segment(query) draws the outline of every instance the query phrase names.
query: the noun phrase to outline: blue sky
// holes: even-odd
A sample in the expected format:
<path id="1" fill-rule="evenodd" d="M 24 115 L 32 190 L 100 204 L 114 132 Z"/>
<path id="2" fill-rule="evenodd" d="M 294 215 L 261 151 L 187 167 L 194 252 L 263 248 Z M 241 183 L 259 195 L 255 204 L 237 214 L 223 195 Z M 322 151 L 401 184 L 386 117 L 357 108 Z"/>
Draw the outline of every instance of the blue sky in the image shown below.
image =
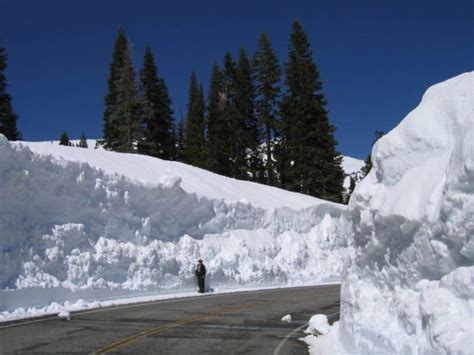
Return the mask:
<path id="1" fill-rule="evenodd" d="M 390 131 L 418 102 L 428 86 L 474 68 L 474 6 L 472 1 L 282 1 L 89 1 L 45 1 L 0 0 L 0 42 L 7 50 L 9 61 L 7 76 L 15 110 L 20 115 L 19 126 L 26 140 L 41 140 L 58 139 L 64 129 L 74 139 L 84 131 L 88 138 L 101 137 L 103 104 L 110 61 L 117 29 L 122 24 L 133 45 L 136 68 L 140 67 L 145 46 L 152 46 L 160 73 L 165 79 L 171 94 L 176 117 L 185 112 L 189 77 L 192 70 L 196 71 L 200 81 L 207 87 L 212 63 L 221 61 L 227 49 L 235 54 L 242 45 L 252 54 L 260 32 L 267 32 L 283 66 L 287 59 L 288 41 L 292 22 L 299 18 L 309 36 L 324 86 L 323 90 L 329 102 L 330 120 L 335 126 L 339 149 L 343 154 L 363 158 L 369 153 L 375 130 Z"/>

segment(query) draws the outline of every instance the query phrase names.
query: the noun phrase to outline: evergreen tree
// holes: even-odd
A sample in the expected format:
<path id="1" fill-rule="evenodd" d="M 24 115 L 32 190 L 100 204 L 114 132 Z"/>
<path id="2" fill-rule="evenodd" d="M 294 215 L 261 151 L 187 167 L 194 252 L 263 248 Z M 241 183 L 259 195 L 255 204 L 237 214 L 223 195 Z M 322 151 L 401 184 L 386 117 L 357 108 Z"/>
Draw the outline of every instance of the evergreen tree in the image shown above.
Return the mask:
<path id="1" fill-rule="evenodd" d="M 248 61 L 246 54 L 241 52 L 240 82 L 238 76 L 239 69 L 232 58 L 231 52 L 227 52 L 224 57 L 224 64 L 222 74 L 222 90 L 220 94 L 219 106 L 221 111 L 222 126 L 227 130 L 227 152 L 228 156 L 227 171 L 225 175 L 236 178 L 243 179 L 248 179 L 247 155 L 246 146 L 248 143 L 245 113 L 249 110 L 248 99 L 249 94 L 248 83 L 245 82 L 245 70 L 248 70 L 248 75 L 250 75 L 250 68 L 245 68 L 245 61 Z"/>
<path id="2" fill-rule="evenodd" d="M 187 118 L 185 128 L 186 135 L 184 139 L 183 156 L 185 162 L 192 165 L 201 167 L 205 167 L 205 116 L 205 107 L 204 96 L 202 87 L 199 86 L 195 72 L 192 72 L 190 80 L 190 84 L 187 111 Z"/>
<path id="3" fill-rule="evenodd" d="M 285 71 L 286 76 L 285 81 L 288 90 L 283 97 L 281 104 L 282 124 L 282 137 L 279 145 L 278 154 L 281 184 L 287 189 L 300 192 L 336 202 L 342 202 L 344 173 L 341 166 L 342 157 L 336 150 L 337 143 L 334 137 L 335 128 L 329 123 L 326 100 L 322 92 L 322 83 L 319 76 L 319 72 L 312 58 L 312 52 L 307 36 L 299 22 L 294 22 L 290 40 L 289 59 Z"/>
<path id="4" fill-rule="evenodd" d="M 216 173 L 229 176 L 231 173 L 231 152 L 229 144 L 229 140 L 230 130 L 225 118 L 224 111 L 226 109 L 228 98 L 224 83 L 223 73 L 219 69 L 217 65 L 213 65 L 210 83 L 209 87 L 207 131 L 208 137 L 208 155 L 207 168 Z"/>
<path id="5" fill-rule="evenodd" d="M 173 116 L 172 102 L 165 80 L 161 77 L 159 81 L 158 91 L 159 93 L 156 109 L 158 117 L 160 117 L 160 136 L 163 137 L 162 152 L 161 158 L 166 159 L 174 159 L 176 141 L 174 131 L 175 133 L 175 128 Z"/>
<path id="6" fill-rule="evenodd" d="M 350 183 L 349 188 L 347 194 L 345 194 L 344 199 L 344 204 L 348 204 L 351 196 L 356 186 L 356 176 L 351 175 L 350 177 L 349 175 L 350 181 Z"/>
<path id="7" fill-rule="evenodd" d="M 140 114 L 139 104 L 137 100 L 137 94 L 135 78 L 135 73 L 130 46 L 123 29 L 124 28 L 120 28 L 117 37 L 111 65 L 110 66 L 110 74 L 108 82 L 109 93 L 105 96 L 104 129 L 104 143 L 106 148 L 119 151 L 130 152 L 134 150 L 135 143 L 140 140 L 143 132 L 140 128 Z"/>
<path id="8" fill-rule="evenodd" d="M 373 165 L 372 164 L 371 155 L 370 153 L 364 161 L 364 165 L 361 170 L 361 179 L 363 179 L 370 171 Z M 376 130 L 375 133 L 375 139 L 372 144 L 372 147 L 384 134 L 384 132 L 382 131 Z"/>
<path id="9" fill-rule="evenodd" d="M 61 136 L 60 139 L 59 145 L 70 146 L 71 146 L 71 144 L 68 135 L 66 131 L 64 131 Z"/>
<path id="10" fill-rule="evenodd" d="M 84 133 L 82 133 L 80 139 L 78 146 L 79 147 L 84 148 L 88 148 L 88 145 L 86 137 Z"/>
<path id="11" fill-rule="evenodd" d="M 253 74 L 255 82 L 256 98 L 256 109 L 258 120 L 258 126 L 263 128 L 263 138 L 266 158 L 265 165 L 265 172 L 260 173 L 265 176 L 265 182 L 270 185 L 275 185 L 275 169 L 272 157 L 274 148 L 275 139 L 277 138 L 278 126 L 278 96 L 280 91 L 279 87 L 281 72 L 277 57 L 272 48 L 269 38 L 263 32 L 259 39 L 257 50 L 253 58 Z M 258 137 L 259 143 L 262 138 Z"/>
<path id="12" fill-rule="evenodd" d="M 368 174 L 372 168 L 371 154 L 370 153 L 364 161 L 364 165 L 361 169 L 361 179 L 365 178 Z"/>
<path id="13" fill-rule="evenodd" d="M 236 64 L 233 60 L 230 52 L 227 52 L 224 57 L 222 81 L 222 90 L 220 99 L 220 103 L 222 123 L 227 129 L 227 143 L 229 156 L 228 157 L 228 171 L 224 175 L 237 178 L 244 178 L 246 169 L 245 164 L 246 153 L 245 150 L 245 129 L 242 117 L 239 113 L 240 109 L 237 105 L 237 69 Z"/>
<path id="14" fill-rule="evenodd" d="M 6 91 L 7 84 L 7 80 L 5 75 L 5 71 L 7 67 L 7 56 L 5 48 L 0 47 L 0 134 L 4 134 L 7 139 L 12 141 L 21 140 L 21 134 L 18 129 L 17 126 L 18 115 L 14 113 L 11 102 L 11 97 Z"/>
<path id="15" fill-rule="evenodd" d="M 139 143 L 137 148 L 140 153 L 149 155 L 165 159 L 171 159 L 174 154 L 174 132 L 171 103 L 166 85 L 163 79 L 158 77 L 158 70 L 151 49 L 147 48 L 144 55 L 143 67 L 140 73 L 139 99 L 141 112 L 140 116 L 143 135 Z"/>
<path id="16" fill-rule="evenodd" d="M 182 114 L 181 115 L 180 120 L 179 120 L 177 128 L 176 137 L 175 139 L 176 141 L 175 158 L 177 161 L 184 162 L 185 139 L 185 120 Z"/>
<path id="17" fill-rule="evenodd" d="M 249 179 L 257 181 L 261 168 L 261 162 L 259 150 L 259 143 L 260 137 L 259 126 L 255 114 L 255 90 L 252 78 L 252 73 L 250 61 L 244 48 L 240 48 L 239 57 L 236 67 L 235 80 L 235 106 L 237 113 L 235 124 L 236 128 L 236 162 L 235 177 L 241 179 Z"/>

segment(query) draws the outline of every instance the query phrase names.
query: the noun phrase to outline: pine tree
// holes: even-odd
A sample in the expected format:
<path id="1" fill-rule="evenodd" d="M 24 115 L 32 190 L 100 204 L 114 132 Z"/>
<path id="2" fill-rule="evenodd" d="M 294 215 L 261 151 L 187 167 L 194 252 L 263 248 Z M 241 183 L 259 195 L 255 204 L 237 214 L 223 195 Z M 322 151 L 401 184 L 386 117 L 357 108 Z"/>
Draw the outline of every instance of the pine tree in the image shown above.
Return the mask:
<path id="1" fill-rule="evenodd" d="M 280 91 L 279 87 L 281 72 L 277 57 L 273 50 L 269 39 L 264 32 L 259 39 L 257 50 L 253 58 L 253 74 L 255 82 L 256 98 L 256 109 L 259 126 L 263 128 L 263 138 L 266 158 L 265 165 L 265 171 L 260 174 L 265 176 L 265 182 L 270 185 L 276 184 L 274 163 L 272 157 L 274 149 L 275 140 L 278 136 L 278 98 Z"/>
<path id="2" fill-rule="evenodd" d="M 229 51 L 224 55 L 222 90 L 220 102 L 222 124 L 227 128 L 227 145 L 229 149 L 228 166 L 228 171 L 225 175 L 236 178 L 245 178 L 245 160 L 246 156 L 245 147 L 245 128 L 239 113 L 240 108 L 237 105 L 237 69 L 236 64 L 233 60 Z"/>
<path id="3" fill-rule="evenodd" d="M 171 102 L 164 79 L 158 77 L 158 70 L 151 49 L 147 48 L 144 55 L 143 66 L 140 74 L 139 98 L 141 113 L 140 111 L 141 126 L 143 131 L 143 135 L 138 145 L 137 150 L 141 153 L 165 159 L 170 159 L 174 153 L 174 131 L 171 106 Z"/>
<path id="4" fill-rule="evenodd" d="M 140 140 L 143 133 L 140 126 L 140 110 L 139 103 L 137 99 L 137 92 L 135 78 L 135 73 L 130 46 L 123 29 L 124 28 L 120 28 L 117 37 L 111 65 L 110 66 L 110 74 L 108 82 L 109 93 L 105 96 L 104 129 L 104 143 L 106 148 L 113 150 L 127 152 L 134 151 L 136 142 Z"/>
<path id="5" fill-rule="evenodd" d="M 245 49 L 241 48 L 239 52 L 239 58 L 236 66 L 235 83 L 236 87 L 235 92 L 235 106 L 237 113 L 235 124 L 237 128 L 236 143 L 236 172 L 235 177 L 241 179 L 249 179 L 257 181 L 261 168 L 261 162 L 259 150 L 259 141 L 260 137 L 259 126 L 255 114 L 255 91 L 252 76 L 251 65 Z"/>
<path id="6" fill-rule="evenodd" d="M 88 145 L 86 137 L 84 133 L 82 133 L 80 139 L 78 146 L 79 147 L 84 148 L 88 148 Z"/>
<path id="7" fill-rule="evenodd" d="M 175 153 L 174 157 L 177 161 L 184 162 L 185 139 L 185 120 L 182 114 L 181 115 L 181 116 L 177 126 L 176 136 L 175 141 L 176 139 L 176 146 Z"/>
<path id="8" fill-rule="evenodd" d="M 361 179 L 365 178 L 368 174 L 372 168 L 373 165 L 372 164 L 371 154 L 370 153 L 364 161 L 364 165 L 361 169 Z M 375 134 L 375 138 L 372 144 L 372 147 L 384 134 L 384 132 L 382 131 L 376 130 L 374 134 Z"/>
<path id="9" fill-rule="evenodd" d="M 229 144 L 229 127 L 224 114 L 228 99 L 224 83 L 223 73 L 219 69 L 216 63 L 213 67 L 209 86 L 207 131 L 208 135 L 208 155 L 207 168 L 212 171 L 219 174 L 229 176 L 231 173 L 231 152 Z"/>
<path id="10" fill-rule="evenodd" d="M 175 128 L 173 116 L 172 102 L 165 80 L 161 77 L 159 81 L 158 90 L 159 94 L 157 103 L 156 104 L 156 108 L 157 116 L 160 117 L 160 137 L 163 137 L 162 149 L 162 153 L 160 157 L 163 159 L 174 159 L 176 141 L 174 131 L 175 133 Z"/>
<path id="11" fill-rule="evenodd" d="M 364 161 L 364 165 L 361 169 L 361 179 L 365 178 L 368 174 L 372 168 L 371 154 L 370 153 Z"/>
<path id="12" fill-rule="evenodd" d="M 347 194 L 345 194 L 344 199 L 344 204 L 348 204 L 351 196 L 356 186 L 356 177 L 351 175 L 350 177 L 349 175 L 350 183 L 349 188 Z"/>
<path id="13" fill-rule="evenodd" d="M 0 134 L 4 134 L 7 139 L 12 141 L 21 140 L 21 134 L 18 129 L 17 126 L 18 115 L 14 113 L 11 102 L 11 97 L 6 91 L 7 84 L 7 80 L 5 75 L 5 71 L 7 67 L 7 56 L 5 48 L 0 47 Z"/>
<path id="14" fill-rule="evenodd" d="M 285 83 L 288 89 L 281 102 L 282 126 L 282 136 L 277 154 L 281 164 L 279 167 L 281 183 L 287 189 L 300 192 L 336 202 L 342 202 L 344 173 L 341 166 L 342 157 L 336 150 L 337 143 L 334 137 L 335 128 L 329 123 L 326 100 L 322 92 L 322 83 L 319 76 L 319 72 L 312 58 L 312 52 L 307 36 L 299 22 L 294 22 L 290 40 L 289 58 L 285 72 L 286 76 Z"/>
<path id="15" fill-rule="evenodd" d="M 70 146 L 71 146 L 71 144 L 68 135 L 66 131 L 64 131 L 61 136 L 60 139 L 59 145 Z"/>
<path id="16" fill-rule="evenodd" d="M 184 162 L 196 166 L 201 167 L 205 166 L 205 116 L 205 107 L 204 96 L 202 87 L 199 86 L 195 72 L 192 72 L 190 82 L 185 130 L 186 134 L 184 140 L 183 154 Z"/>

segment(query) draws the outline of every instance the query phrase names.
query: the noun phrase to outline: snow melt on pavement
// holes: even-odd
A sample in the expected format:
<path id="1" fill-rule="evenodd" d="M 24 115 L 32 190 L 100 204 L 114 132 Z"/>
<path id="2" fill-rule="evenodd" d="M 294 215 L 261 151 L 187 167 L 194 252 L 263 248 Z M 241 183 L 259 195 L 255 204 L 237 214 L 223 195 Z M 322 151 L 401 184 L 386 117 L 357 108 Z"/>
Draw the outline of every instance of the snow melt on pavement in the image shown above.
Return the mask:
<path id="1" fill-rule="evenodd" d="M 0 136 L 0 266 L 0 321 L 39 314 L 99 306 L 105 301 L 195 292 L 194 264 L 198 258 L 203 258 L 208 270 L 207 284 L 209 290 L 312 284 L 340 279 L 344 259 L 349 258 L 354 249 L 347 244 L 346 232 L 351 230 L 350 223 L 343 216 L 347 207 L 307 196 L 253 183 L 227 178 L 187 165 L 134 154 L 121 154 L 100 149 L 68 147 L 50 143 L 11 143 Z"/>
<path id="2" fill-rule="evenodd" d="M 341 302 L 341 321 L 333 325 L 326 336 L 305 338 L 313 354 L 336 354 L 340 353 L 377 354 L 472 354 L 474 347 L 474 121 L 474 72 L 469 72 L 428 88 L 419 105 L 394 129 L 375 144 L 372 155 L 374 167 L 368 176 L 357 186 L 349 205 L 354 223 L 354 242 L 357 249 L 356 257 L 349 264 L 342 281 Z"/>

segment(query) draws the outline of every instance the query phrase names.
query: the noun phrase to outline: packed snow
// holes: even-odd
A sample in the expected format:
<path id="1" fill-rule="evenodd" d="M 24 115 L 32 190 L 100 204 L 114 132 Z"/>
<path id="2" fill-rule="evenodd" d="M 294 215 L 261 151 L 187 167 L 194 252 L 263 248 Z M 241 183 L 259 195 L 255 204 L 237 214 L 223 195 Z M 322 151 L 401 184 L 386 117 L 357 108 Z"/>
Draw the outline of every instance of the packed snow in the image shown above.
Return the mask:
<path id="1" fill-rule="evenodd" d="M 351 223 L 343 216 L 347 207 L 308 196 L 253 183 L 227 178 L 187 165 L 134 154 L 123 154 L 93 148 L 93 143 L 88 149 L 58 145 L 57 142 L 11 143 L 0 137 L 0 263 L 0 321 L 41 314 L 100 306 L 109 301 L 195 292 L 196 282 L 193 271 L 196 260 L 202 257 L 208 270 L 207 285 L 209 292 L 252 287 L 272 287 L 312 284 L 340 279 L 344 260 L 354 252 L 345 239 Z"/>
<path id="2" fill-rule="evenodd" d="M 281 322 L 282 321 L 286 322 L 291 323 L 292 319 L 292 318 L 291 314 L 288 314 L 284 316 L 281 318 Z"/>
<path id="3" fill-rule="evenodd" d="M 314 334 L 321 334 L 323 335 L 328 333 L 330 329 L 327 316 L 323 314 L 318 314 L 311 317 L 308 324 L 308 328 L 305 331 L 305 333 Z"/>
<path id="4" fill-rule="evenodd" d="M 375 144 L 372 155 L 373 169 L 354 191 L 349 206 L 354 224 L 354 243 L 357 249 L 356 257 L 350 260 L 342 280 L 340 321 L 331 327 L 326 336 L 305 338 L 313 354 L 359 353 L 366 354 L 472 354 L 474 347 L 474 121 L 474 72 L 469 72 L 433 86 L 427 90 L 420 104 L 394 129 Z"/>
<path id="5" fill-rule="evenodd" d="M 71 319 L 71 315 L 69 311 L 61 310 L 63 311 L 59 312 L 58 317 L 63 320 L 70 321 Z"/>

